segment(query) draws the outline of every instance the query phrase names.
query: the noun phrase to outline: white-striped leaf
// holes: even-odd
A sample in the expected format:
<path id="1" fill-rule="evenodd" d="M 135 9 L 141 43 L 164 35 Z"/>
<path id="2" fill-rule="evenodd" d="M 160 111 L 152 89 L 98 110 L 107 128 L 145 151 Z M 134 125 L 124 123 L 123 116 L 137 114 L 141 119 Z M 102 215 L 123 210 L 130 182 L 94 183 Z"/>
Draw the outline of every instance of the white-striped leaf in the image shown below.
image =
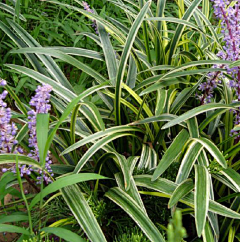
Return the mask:
<path id="1" fill-rule="evenodd" d="M 146 235 L 151 241 L 165 242 L 164 238 L 163 237 L 156 227 L 146 214 L 142 210 L 140 206 L 138 205 L 136 201 L 125 192 L 119 188 L 112 188 L 104 195 L 106 196 L 121 207 L 134 221 L 139 227 Z"/>
<path id="2" fill-rule="evenodd" d="M 197 231 L 198 236 L 200 237 L 205 226 L 208 209 L 209 205 L 210 187 L 209 177 L 208 170 L 203 166 L 199 165 L 195 165 L 195 187 L 194 200 L 195 220 Z"/>
<path id="3" fill-rule="evenodd" d="M 186 129 L 182 130 L 174 140 L 170 146 L 164 154 L 159 164 L 154 172 L 152 179 L 153 181 L 157 179 L 172 163 L 178 156 L 181 152 L 185 144 L 188 140 L 189 139 L 189 135 L 187 131 L 185 130 Z"/>
<path id="4" fill-rule="evenodd" d="M 101 242 L 105 242 L 107 241 L 94 215 L 88 204 L 83 196 L 81 191 L 77 185 L 72 185 L 61 189 L 61 190 L 63 197 L 69 208 L 72 212 L 77 221 L 88 237 L 90 241 L 94 242 L 98 241 Z"/>

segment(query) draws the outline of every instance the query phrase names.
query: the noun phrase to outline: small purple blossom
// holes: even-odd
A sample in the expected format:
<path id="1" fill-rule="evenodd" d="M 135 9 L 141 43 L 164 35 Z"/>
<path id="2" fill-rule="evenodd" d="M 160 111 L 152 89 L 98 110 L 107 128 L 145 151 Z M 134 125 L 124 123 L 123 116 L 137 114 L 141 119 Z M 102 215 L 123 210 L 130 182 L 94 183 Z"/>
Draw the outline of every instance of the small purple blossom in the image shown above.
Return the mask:
<path id="1" fill-rule="evenodd" d="M 4 80 L 0 78 L 0 86 L 4 86 L 7 85 L 7 82 Z"/>
<path id="2" fill-rule="evenodd" d="M 221 76 L 219 72 L 210 72 L 207 77 L 207 81 L 200 84 L 198 89 L 204 93 L 202 97 L 200 98 L 202 103 L 210 103 L 212 98 L 213 98 L 213 90 L 217 87 L 217 83 L 221 82 L 220 81 L 219 79 Z M 216 65 L 214 65 L 213 68 L 220 68 Z"/>

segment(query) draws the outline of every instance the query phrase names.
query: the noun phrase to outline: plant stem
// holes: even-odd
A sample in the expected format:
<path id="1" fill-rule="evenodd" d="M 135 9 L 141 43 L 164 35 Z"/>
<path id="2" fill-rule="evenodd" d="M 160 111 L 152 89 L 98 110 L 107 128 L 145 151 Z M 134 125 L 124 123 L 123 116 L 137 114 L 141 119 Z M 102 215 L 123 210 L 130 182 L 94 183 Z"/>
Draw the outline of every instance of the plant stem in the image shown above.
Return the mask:
<path id="1" fill-rule="evenodd" d="M 27 209 L 29 222 L 30 232 L 32 234 L 33 234 L 33 230 L 32 223 L 31 214 L 28 203 L 26 197 L 24 193 L 21 177 L 18 165 L 18 156 L 16 156 L 16 169 L 17 177 L 20 189 L 22 196 L 23 199 Z"/>
<path id="2" fill-rule="evenodd" d="M 43 199 L 42 191 L 43 189 L 43 180 L 44 170 L 43 168 L 41 175 L 41 181 L 40 196 L 40 203 L 39 218 L 39 230 L 40 232 L 41 226 L 41 219 L 42 213 Z M 41 238 L 41 234 L 39 233 L 39 241 Z"/>

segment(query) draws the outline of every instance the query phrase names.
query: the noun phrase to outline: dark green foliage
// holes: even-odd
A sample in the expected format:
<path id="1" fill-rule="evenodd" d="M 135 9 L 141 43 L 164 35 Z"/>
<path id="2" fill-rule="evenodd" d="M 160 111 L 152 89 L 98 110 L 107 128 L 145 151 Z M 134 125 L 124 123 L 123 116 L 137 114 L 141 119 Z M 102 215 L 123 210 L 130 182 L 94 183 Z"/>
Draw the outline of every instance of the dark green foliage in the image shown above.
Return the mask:
<path id="1" fill-rule="evenodd" d="M 149 241 L 145 235 L 143 233 L 138 227 L 128 228 L 128 227 L 124 230 L 127 232 L 122 231 L 123 233 L 117 237 L 114 241 L 115 242 L 149 242 Z"/>

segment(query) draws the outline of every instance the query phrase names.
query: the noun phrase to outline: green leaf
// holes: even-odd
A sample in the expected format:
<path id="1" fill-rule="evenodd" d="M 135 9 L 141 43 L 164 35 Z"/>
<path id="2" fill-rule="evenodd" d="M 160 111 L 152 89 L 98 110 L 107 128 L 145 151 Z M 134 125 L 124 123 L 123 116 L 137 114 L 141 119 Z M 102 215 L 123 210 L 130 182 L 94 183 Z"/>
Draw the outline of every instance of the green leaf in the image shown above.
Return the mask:
<path id="1" fill-rule="evenodd" d="M 186 79 L 182 79 L 173 78 L 169 79 L 163 80 L 157 82 L 143 90 L 139 95 L 142 96 L 149 93 L 153 92 L 168 86 L 175 85 L 181 83 L 185 84 L 189 84 L 187 80 Z M 152 77 L 147 79 L 139 84 L 136 88 L 137 90 L 141 84 L 142 87 L 145 84 L 149 84 L 158 80 L 159 78 L 158 76 L 154 76 Z M 184 73 L 184 75 L 189 75 L 186 73 Z"/>
<path id="2" fill-rule="evenodd" d="M 97 174 L 91 173 L 82 173 L 80 174 L 73 174 L 62 177 L 50 184 L 42 190 L 41 195 L 40 193 L 35 196 L 31 202 L 29 207 L 30 207 L 31 210 L 40 200 L 41 196 L 43 198 L 49 194 L 57 191 L 67 186 L 69 186 L 80 182 L 92 180 L 101 179 L 107 179 L 107 178 Z"/>
<path id="3" fill-rule="evenodd" d="M 104 130 L 105 130 L 105 124 L 100 113 L 99 109 L 93 103 L 85 101 L 86 102 L 81 103 L 80 108 L 80 110 L 89 121 L 94 127 L 97 131 Z"/>
<path id="4" fill-rule="evenodd" d="M 15 214 L 13 215 L 6 215 L 0 216 L 0 224 L 5 223 L 17 222 L 22 221 L 28 221 L 28 217 L 27 215 L 23 215 Z"/>
<path id="5" fill-rule="evenodd" d="M 181 108 L 187 101 L 196 91 L 199 87 L 199 86 L 205 78 L 206 74 L 199 79 L 199 81 L 191 88 L 192 87 L 188 87 L 182 90 L 182 91 L 177 97 L 171 107 L 170 112 L 174 114 L 178 112 Z"/>
<path id="6" fill-rule="evenodd" d="M 153 223 L 149 218 L 143 211 L 136 201 L 125 192 L 119 188 L 112 188 L 104 195 L 121 207 L 134 221 L 139 227 L 146 235 L 151 241 L 165 242 L 164 238 Z"/>
<path id="7" fill-rule="evenodd" d="M 34 47 L 32 48 L 24 48 L 17 50 L 12 51 L 12 53 L 35 53 L 39 54 L 39 56 L 47 55 L 52 56 L 58 58 L 67 63 L 76 67 L 81 70 L 85 72 L 89 75 L 96 79 L 99 83 L 102 83 L 106 81 L 106 80 L 103 76 L 93 69 L 92 68 L 73 57 L 60 51 L 42 47 Z M 69 87 L 69 91 L 71 90 Z"/>
<path id="8" fill-rule="evenodd" d="M 84 231 L 88 237 L 90 241 L 94 242 L 98 241 L 101 242 L 105 242 L 107 241 L 93 213 L 85 199 L 81 191 L 77 185 L 72 185 L 62 189 L 61 191 L 65 201 L 69 207 L 71 211 L 81 227 Z"/>
<path id="9" fill-rule="evenodd" d="M 99 53 L 99 52 L 87 49 L 74 47 L 69 47 L 60 46 L 56 47 L 42 47 L 44 48 L 52 50 L 57 50 L 66 54 L 80 56 L 85 57 L 102 61 L 104 61 L 103 54 Z M 15 51 L 11 52 L 14 53 L 14 52 Z"/>
<path id="10" fill-rule="evenodd" d="M 148 118 L 142 119 L 144 120 L 139 120 L 132 123 L 129 124 L 131 125 L 135 125 L 151 123 L 156 122 L 166 121 L 170 121 L 176 119 L 178 116 L 172 114 L 168 114 L 164 113 L 165 114 L 161 114 L 157 116 L 153 116 Z M 180 125 L 186 128 L 187 128 L 187 124 L 184 122 L 183 122 L 178 125 Z"/>
<path id="11" fill-rule="evenodd" d="M 183 31 L 185 26 L 181 24 L 179 24 L 170 43 L 168 58 L 168 64 L 171 64 L 173 55 L 174 55 L 177 48 L 180 40 L 182 36 Z M 182 18 L 182 20 L 184 20 L 189 21 L 189 20 L 193 14 L 195 10 L 201 2 L 201 0 L 197 0 L 193 1 L 184 14 Z"/>
<path id="12" fill-rule="evenodd" d="M 127 84 L 122 83 L 122 87 L 127 90 L 127 91 L 139 104 L 148 116 L 151 117 L 153 116 L 153 114 L 147 104 L 145 103 L 144 102 L 138 95 L 138 94 L 134 92 L 131 88 L 126 85 Z M 157 124 L 155 123 L 153 123 L 154 129 L 155 129 L 157 133 L 159 129 L 159 128 Z"/>
<path id="13" fill-rule="evenodd" d="M 77 164 L 75 168 L 74 173 L 79 173 L 82 168 L 85 164 L 90 158 L 92 156 L 100 149 L 107 144 L 112 141 L 118 138 L 126 136 L 132 135 L 134 134 L 128 133 L 114 133 L 116 134 L 112 134 L 99 140 L 91 146 L 88 150 L 82 157 Z"/>
<path id="14" fill-rule="evenodd" d="M 27 111 L 25 107 L 18 97 L 15 93 L 10 86 L 7 85 L 4 87 L 15 101 L 18 107 L 21 111 L 26 117 L 28 116 Z"/>
<path id="15" fill-rule="evenodd" d="M 119 188 L 124 191 L 136 201 L 143 211 L 143 212 L 147 214 L 146 210 L 140 195 L 134 180 L 132 176 L 131 175 L 130 181 L 130 185 L 128 190 L 125 189 L 125 181 L 123 176 L 121 172 L 115 174 L 115 178 Z"/>
<path id="16" fill-rule="evenodd" d="M 198 142 L 202 145 L 203 145 L 206 150 L 207 148 L 207 150 L 216 160 L 223 168 L 227 168 L 227 162 L 224 157 L 223 155 L 217 147 L 213 142 L 206 138 L 194 138 L 192 139 Z"/>
<path id="17" fill-rule="evenodd" d="M 232 106 L 218 103 L 209 103 L 195 108 L 190 110 L 173 120 L 169 122 L 162 127 L 162 129 L 166 129 L 171 127 L 182 122 L 187 120 L 200 114 L 211 110 L 220 109 L 226 109 L 224 110 L 234 109 Z M 236 104 L 239 106 L 240 106 L 240 103 Z"/>
<path id="18" fill-rule="evenodd" d="M 88 89 L 82 93 L 77 97 L 70 102 L 65 109 L 57 124 L 56 124 L 54 128 L 51 132 L 48 137 L 47 143 L 46 143 L 44 156 L 46 156 L 52 142 L 57 131 L 57 130 L 62 123 L 69 115 L 80 100 L 81 100 L 95 92 L 103 88 L 107 88 L 108 87 L 105 82 L 101 84 L 96 86 L 94 86 Z"/>
<path id="19" fill-rule="evenodd" d="M 161 178 L 159 178 L 153 182 L 154 181 L 151 181 L 152 176 L 150 175 L 138 175 L 133 177 L 137 186 L 143 187 L 163 193 L 171 196 L 177 187 L 177 184 L 169 180 Z M 240 214 L 216 202 L 212 200 L 209 200 L 209 211 L 224 216 L 236 219 L 240 219 Z M 189 206 L 194 208 L 194 194 L 195 193 L 191 192 L 188 194 L 179 201 L 182 202 L 188 205 Z"/>
<path id="20" fill-rule="evenodd" d="M 15 164 L 16 162 L 17 156 L 18 158 L 18 162 L 19 164 L 23 164 L 30 165 L 37 168 L 38 169 L 42 169 L 39 163 L 37 162 L 33 159 L 27 156 L 18 154 L 0 154 L 0 164 L 7 164 L 11 163 Z"/>
<path id="21" fill-rule="evenodd" d="M 130 54 L 131 49 L 138 31 L 143 21 L 144 17 L 147 12 L 150 5 L 151 1 L 148 1 L 141 10 L 134 22 L 130 30 L 122 53 L 116 78 L 115 101 L 114 103 L 115 115 L 116 123 L 117 125 L 121 124 L 120 110 L 121 100 L 120 102 L 121 97 L 122 87 L 122 83 L 125 72 L 125 70 L 127 63 L 128 58 Z"/>
<path id="22" fill-rule="evenodd" d="M 185 130 L 186 129 L 182 130 L 174 140 L 170 146 L 164 154 L 158 166 L 154 172 L 152 179 L 152 181 L 156 180 L 171 164 L 178 156 L 181 152 L 185 144 L 188 140 L 189 139 L 189 135 L 187 131 Z"/>
<path id="23" fill-rule="evenodd" d="M 166 0 L 158 0 L 157 3 L 157 9 L 156 16 L 158 17 L 162 17 L 164 16 L 164 12 L 166 3 Z M 161 34 L 162 26 L 162 21 L 161 21 L 157 23 L 157 28 L 160 32 Z"/>
<path id="24" fill-rule="evenodd" d="M 37 142 L 39 153 L 40 164 L 43 168 L 45 165 L 45 161 L 46 157 L 44 156 L 44 152 L 46 143 L 48 136 L 49 117 L 49 114 L 45 113 L 38 113 L 37 115 L 36 122 Z"/>
<path id="25" fill-rule="evenodd" d="M 213 242 L 215 241 L 213 235 L 211 228 L 208 221 L 206 221 L 205 227 L 202 234 L 203 238 L 203 242 Z"/>
<path id="26" fill-rule="evenodd" d="M 200 153 L 203 148 L 202 145 L 194 141 L 190 143 L 187 149 L 181 162 L 180 169 L 179 167 L 178 173 L 176 179 L 176 183 L 178 184 L 187 179 L 192 169 L 192 168 Z"/>
<path id="27" fill-rule="evenodd" d="M 240 193 L 240 174 L 234 170 L 230 168 L 226 168 L 228 169 L 224 169 L 220 170 L 220 174 L 221 174 L 227 178 L 236 188 Z"/>
<path id="28" fill-rule="evenodd" d="M 37 54 L 38 57 L 43 63 L 47 68 L 48 72 L 53 79 L 57 82 L 58 82 L 67 89 L 72 92 L 74 92 L 74 91 L 70 83 L 64 75 L 60 68 L 59 67 L 54 61 L 51 57 L 43 55 L 38 55 L 39 54 L 32 52 L 35 54 Z M 41 46 L 28 32 L 24 30 L 21 26 L 9 19 L 8 20 L 8 21 L 11 26 L 14 30 L 25 43 L 30 47 L 40 47 L 41 49 Z"/>
<path id="29" fill-rule="evenodd" d="M 145 80 L 141 82 L 136 86 L 135 90 L 137 90 L 145 86 L 153 83 L 158 87 L 170 86 L 167 82 L 168 80 L 170 83 L 179 82 L 186 82 L 186 80 L 182 80 L 176 79 L 176 77 L 186 76 L 189 75 L 206 72 L 212 69 L 212 72 L 215 72 L 217 70 L 212 68 L 208 69 L 200 69 L 184 71 L 183 70 L 190 68 L 199 66 L 203 65 L 225 64 L 229 64 L 231 63 L 230 61 L 220 60 L 201 60 L 197 61 L 194 61 L 185 63 L 172 69 L 164 74 L 158 75 L 156 75 Z M 141 96 L 145 91 L 145 90 L 140 94 Z M 222 68 L 221 71 L 225 71 Z M 173 77 L 175 77 L 175 78 L 174 80 Z M 199 79 L 200 83 L 202 80 L 200 81 Z M 148 87 L 151 88 L 151 87 L 152 86 Z"/>
<path id="30" fill-rule="evenodd" d="M 2 9 L 7 12 L 11 13 L 12 15 L 16 16 L 14 8 L 13 8 L 10 6 L 6 4 L 2 3 L 0 3 L 0 9 Z M 26 18 L 21 14 L 19 14 L 19 19 L 24 20 L 22 21 L 26 22 Z"/>
<path id="31" fill-rule="evenodd" d="M 179 184 L 175 191 L 173 193 L 169 201 L 168 206 L 170 208 L 171 208 L 175 205 L 176 205 L 179 200 L 191 191 L 192 191 L 194 187 L 193 183 L 191 179 L 188 179 Z"/>
<path id="32" fill-rule="evenodd" d="M 160 115 L 164 112 L 165 106 L 167 99 L 167 90 L 162 89 L 158 89 L 160 90 L 157 90 L 157 95 L 158 93 L 157 97 L 155 111 L 155 115 L 157 115 L 155 116 Z"/>
<path id="33" fill-rule="evenodd" d="M 18 142 L 19 145 L 20 143 L 27 135 L 29 130 L 28 127 L 28 123 L 27 123 L 23 125 L 21 129 L 20 129 L 15 137 L 15 138 Z M 14 149 L 17 145 L 16 144 L 13 148 L 11 153 L 13 153 Z"/>
<path id="34" fill-rule="evenodd" d="M 220 237 L 222 241 L 226 241 L 225 240 L 229 231 L 232 226 L 233 228 L 233 223 L 235 222 L 234 219 L 227 218 L 225 217 L 222 223 L 220 230 L 220 235 L 221 235 Z M 239 212 L 240 210 L 240 197 L 236 197 L 232 203 L 231 205 L 231 209 L 237 212 Z"/>
<path id="35" fill-rule="evenodd" d="M 5 224 L 0 224 L 0 232 L 18 233 L 28 235 L 30 235 L 30 232 L 24 228 L 19 227 L 17 226 Z"/>
<path id="36" fill-rule="evenodd" d="M 199 138 L 199 133 L 198 122 L 196 117 L 189 119 L 187 122 L 189 133 L 191 138 Z"/>
<path id="37" fill-rule="evenodd" d="M 154 149 L 147 145 L 143 144 L 142 149 L 140 160 L 137 167 L 138 170 L 146 169 L 150 170 L 155 168 L 157 166 L 158 158 L 157 154 Z"/>
<path id="38" fill-rule="evenodd" d="M 187 20 L 171 17 L 148 17 L 150 18 L 146 18 L 146 20 L 155 21 L 161 21 L 159 22 L 165 21 L 173 23 L 178 23 L 180 25 L 184 25 L 184 27 L 186 26 L 194 29 L 195 30 L 199 31 L 197 32 L 202 32 L 197 25 L 196 25 L 192 23 Z"/>
<path id="39" fill-rule="evenodd" d="M 104 131 L 100 131 L 88 136 L 85 138 L 81 140 L 70 146 L 61 153 L 61 155 L 67 154 L 68 153 L 84 145 L 92 142 L 96 140 L 105 136 L 122 132 L 143 132 L 140 128 L 128 126 L 129 125 L 123 125 L 125 126 L 120 126 L 114 127 L 107 129 Z"/>
<path id="40" fill-rule="evenodd" d="M 240 66 L 240 60 L 238 60 L 234 62 L 229 65 L 229 68 L 237 67 Z"/>
<path id="41" fill-rule="evenodd" d="M 3 32 L 5 32 L 16 45 L 20 48 L 23 48 L 28 46 L 22 41 L 22 40 L 17 37 L 15 32 L 14 32 L 7 26 L 2 22 L 0 20 L 0 28 L 1 28 Z M 26 54 L 26 57 L 35 69 L 39 71 L 41 73 L 46 75 L 46 71 L 42 66 L 40 62 L 38 61 L 37 57 L 33 54 Z"/>
<path id="42" fill-rule="evenodd" d="M 106 63 L 109 77 L 109 79 L 112 85 L 115 86 L 116 83 L 117 67 L 116 55 L 113 48 L 111 43 L 107 32 L 106 32 L 104 27 L 100 24 L 98 24 L 98 29 L 99 35 L 102 45 Z"/>
<path id="43" fill-rule="evenodd" d="M 195 220 L 197 231 L 198 236 L 200 237 L 205 226 L 209 204 L 210 189 L 209 174 L 207 169 L 203 166 L 199 165 L 195 165 L 195 189 L 194 204 L 195 216 Z"/>
<path id="44" fill-rule="evenodd" d="M 103 25 L 107 31 L 111 34 L 122 44 L 124 43 L 125 37 L 123 33 L 118 28 L 111 24 L 109 23 L 111 22 L 107 21 L 98 15 L 82 9 L 76 7 L 71 5 L 66 4 L 56 1 L 49 1 L 49 2 L 63 6 L 73 10 L 77 11 L 86 16 L 92 20 L 95 20 Z M 94 35 L 89 33 L 84 33 L 84 35 L 88 35 L 87 36 L 92 38 L 92 40 L 94 36 L 96 42 L 96 39 L 97 39 L 95 33 Z M 98 43 L 99 41 L 99 40 L 97 41 Z"/>
<path id="45" fill-rule="evenodd" d="M 49 234 L 53 234 L 69 242 L 86 242 L 86 240 L 85 240 L 75 233 L 74 233 L 71 231 L 64 228 L 56 227 L 45 227 L 40 231 L 44 231 L 44 232 Z"/>
<path id="46" fill-rule="evenodd" d="M 63 86 L 59 83 L 48 77 L 38 72 L 25 67 L 12 64 L 5 64 L 5 66 L 15 70 L 28 76 L 40 82 L 40 83 L 52 85 L 53 91 L 64 99 L 69 102 L 70 101 L 76 97 L 76 95 L 72 92 Z"/>
<path id="47" fill-rule="evenodd" d="M 127 77 L 126 84 L 127 85 L 132 89 L 134 88 L 136 84 L 137 74 L 137 67 L 135 62 L 132 56 L 130 56 L 129 62 L 128 73 Z"/>

